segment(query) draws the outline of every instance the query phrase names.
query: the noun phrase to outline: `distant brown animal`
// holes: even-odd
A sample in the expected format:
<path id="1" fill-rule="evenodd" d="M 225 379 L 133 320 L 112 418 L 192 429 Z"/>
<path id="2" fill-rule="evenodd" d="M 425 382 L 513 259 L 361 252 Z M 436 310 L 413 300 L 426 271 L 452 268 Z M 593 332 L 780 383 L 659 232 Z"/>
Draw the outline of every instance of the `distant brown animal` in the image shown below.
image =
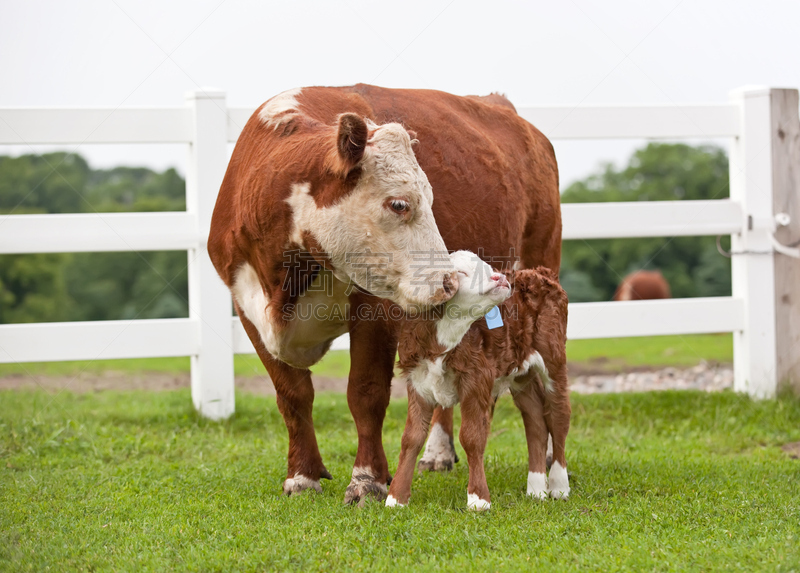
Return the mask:
<path id="1" fill-rule="evenodd" d="M 666 299 L 671 298 L 671 294 L 669 285 L 663 276 L 660 271 L 648 271 L 641 270 L 632 273 L 625 277 L 615 292 L 613 299 L 615 301 L 649 300 L 654 299 Z"/>
<path id="2" fill-rule="evenodd" d="M 320 360 L 336 337 L 349 332 L 351 361 L 347 397 L 358 435 L 358 446 L 345 502 L 361 502 L 366 496 L 385 497 L 390 474 L 382 442 L 382 427 L 389 400 L 400 321 L 396 312 L 415 306 L 429 307 L 447 301 L 459 285 L 446 253 L 450 250 L 468 249 L 497 264 L 518 257 L 523 268 L 542 265 L 558 272 L 561 249 L 561 222 L 557 167 L 553 147 L 542 133 L 519 116 L 503 96 L 461 97 L 433 90 L 396 90 L 361 84 L 348 87 L 312 87 L 293 89 L 273 97 L 253 114 L 239 137 L 218 196 L 208 240 L 208 252 L 222 280 L 230 288 L 244 329 L 271 377 L 289 436 L 288 469 L 283 489 L 287 495 L 321 487 L 320 478 L 331 478 L 320 455 L 313 422 L 314 389 L 308 367 Z M 452 411 L 441 412 L 444 427 L 452 427 Z M 454 460 L 452 448 L 444 454 Z"/>
<path id="3" fill-rule="evenodd" d="M 459 280 L 459 289 L 449 301 L 426 316 L 407 320 L 400 331 L 399 364 L 408 387 L 409 405 L 397 471 L 389 490 L 386 506 L 402 506 L 408 503 L 416 458 L 423 446 L 435 406 L 450 407 L 461 403 L 462 420 L 459 437 L 466 454 L 469 467 L 467 506 L 470 510 L 490 509 L 490 497 L 483 462 L 495 399 L 509 389 L 523 418 L 528 446 L 529 464 L 527 482 L 527 494 L 540 500 L 548 497 L 566 499 L 570 491 L 566 468 L 565 443 L 570 421 L 570 409 L 566 361 L 567 296 L 558 283 L 556 274 L 544 268 L 503 273 L 495 272 L 471 252 L 460 251 L 451 255 Z M 489 330 L 483 315 L 498 304 L 504 325 Z M 548 432 L 553 438 L 553 462 L 548 480 L 545 473 Z"/>

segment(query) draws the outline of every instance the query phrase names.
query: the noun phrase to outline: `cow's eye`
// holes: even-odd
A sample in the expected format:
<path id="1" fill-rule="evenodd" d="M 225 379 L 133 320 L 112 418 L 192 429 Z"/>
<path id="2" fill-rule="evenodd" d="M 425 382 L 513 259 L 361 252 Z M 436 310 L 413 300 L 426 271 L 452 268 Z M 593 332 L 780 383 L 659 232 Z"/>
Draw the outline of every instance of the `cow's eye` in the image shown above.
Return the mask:
<path id="1" fill-rule="evenodd" d="M 390 201 L 390 208 L 395 212 L 399 214 L 405 214 L 410 209 L 410 205 L 407 201 L 396 199 Z"/>

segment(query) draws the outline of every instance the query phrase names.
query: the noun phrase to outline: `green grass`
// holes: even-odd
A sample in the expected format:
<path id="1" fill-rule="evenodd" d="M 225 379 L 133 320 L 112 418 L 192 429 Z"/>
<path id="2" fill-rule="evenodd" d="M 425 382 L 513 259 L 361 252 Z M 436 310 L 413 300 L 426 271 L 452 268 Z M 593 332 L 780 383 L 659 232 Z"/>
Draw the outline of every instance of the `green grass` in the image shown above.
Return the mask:
<path id="1" fill-rule="evenodd" d="M 662 366 L 687 367 L 698 364 L 702 360 L 720 363 L 731 363 L 733 359 L 733 349 L 732 334 L 683 335 L 577 340 L 570 340 L 567 344 L 567 355 L 570 362 L 598 366 L 608 369 L 623 369 L 627 367 Z"/>
<path id="2" fill-rule="evenodd" d="M 10 363 L 0 364 L 0 376 L 19 375 L 77 376 L 83 372 L 97 374 L 108 371 L 118 371 L 134 373 L 156 372 L 173 373 L 188 373 L 190 368 L 190 357 L 169 357 L 164 358 L 124 359 L 84 361 L 21 363 Z M 349 370 L 349 351 L 331 351 L 311 369 L 315 374 L 333 378 L 346 378 Z M 262 376 L 266 371 L 257 355 L 252 355 L 236 355 L 234 362 L 235 376 Z"/>
<path id="3" fill-rule="evenodd" d="M 800 440 L 800 402 L 794 399 L 756 402 L 735 394 L 667 393 L 573 396 L 573 423 L 567 446 L 573 490 L 568 502 L 535 502 L 525 497 L 526 456 L 521 421 L 508 396 L 499 401 L 485 461 L 494 508 L 484 515 L 465 512 L 467 468 L 463 460 L 451 474 L 416 476 L 410 507 L 391 510 L 373 503 L 362 509 L 341 505 L 356 450 L 356 433 L 343 395 L 320 394 L 314 416 L 322 454 L 335 479 L 324 483 L 325 493 L 286 498 L 279 494 L 285 474 L 286 432 L 273 398 L 239 394 L 235 418 L 222 424 L 201 420 L 192 412 L 189 392 L 60 394 L 54 402 L 43 392 L 5 391 L 0 398 L 0 569 L 11 571 L 40 570 L 338 571 L 487 570 L 696 570 L 787 571 L 800 569 L 800 463 L 779 450 L 782 443 Z M 401 400 L 390 404 L 384 438 L 391 469 L 395 468 L 406 405 Z"/>
<path id="4" fill-rule="evenodd" d="M 653 366 L 692 366 L 703 360 L 714 362 L 732 362 L 732 336 L 728 334 L 694 335 L 582 340 L 569 341 L 567 347 L 569 361 L 604 370 L 620 370 L 630 367 Z M 97 373 L 112 370 L 135 373 L 148 372 L 180 373 L 189 371 L 189 357 L 161 358 L 35 363 L 21 363 L 0 364 L 0 376 L 15 375 L 27 375 L 76 376 L 82 372 Z M 349 370 L 349 353 L 345 351 L 331 351 L 311 370 L 317 375 L 332 378 L 346 378 Z M 257 355 L 236 355 L 234 364 L 236 376 L 260 376 L 266 372 Z"/>

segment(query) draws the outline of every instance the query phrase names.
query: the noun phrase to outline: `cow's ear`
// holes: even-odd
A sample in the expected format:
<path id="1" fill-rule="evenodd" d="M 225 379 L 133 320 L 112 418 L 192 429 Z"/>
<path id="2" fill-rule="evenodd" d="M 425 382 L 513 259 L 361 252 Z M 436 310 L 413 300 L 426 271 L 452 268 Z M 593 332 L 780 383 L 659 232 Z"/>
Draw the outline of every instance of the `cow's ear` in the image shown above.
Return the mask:
<path id="1" fill-rule="evenodd" d="M 337 141 L 338 153 L 347 170 L 354 168 L 362 160 L 367 143 L 369 134 L 367 125 L 364 119 L 358 115 L 351 113 L 344 113 L 339 116 Z"/>

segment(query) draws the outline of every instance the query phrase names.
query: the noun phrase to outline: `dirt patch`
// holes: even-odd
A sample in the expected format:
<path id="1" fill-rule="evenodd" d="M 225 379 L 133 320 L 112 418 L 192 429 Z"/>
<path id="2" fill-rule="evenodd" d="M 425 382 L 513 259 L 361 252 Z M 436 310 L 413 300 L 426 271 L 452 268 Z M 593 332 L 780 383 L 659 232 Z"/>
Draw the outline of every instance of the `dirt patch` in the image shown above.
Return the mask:
<path id="1" fill-rule="evenodd" d="M 572 391 L 578 393 L 595 393 L 687 389 L 710 391 L 717 391 L 732 387 L 733 373 L 730 366 L 704 363 L 685 369 L 666 368 L 660 369 L 649 369 L 639 368 L 620 373 L 596 372 L 590 367 L 583 369 L 570 365 L 570 383 Z M 190 387 L 190 377 L 188 373 L 136 372 L 107 371 L 102 373 L 82 373 L 76 377 L 68 376 L 43 376 L 13 375 L 0 377 L 0 389 L 41 389 L 53 394 L 66 390 L 79 393 L 109 390 L 130 390 L 163 391 Z M 275 395 L 275 390 L 268 376 L 236 376 L 235 384 L 238 391 L 261 395 Z M 311 376 L 316 392 L 333 392 L 344 393 L 347 389 L 347 379 Z M 392 398 L 403 398 L 407 396 L 405 385 L 396 376 L 392 384 Z"/>
<path id="2" fill-rule="evenodd" d="M 134 390 L 157 391 L 173 390 L 190 387 L 190 377 L 188 373 L 139 372 L 135 373 L 115 371 L 107 371 L 102 373 L 82 373 L 76 377 L 68 376 L 44 376 L 12 375 L 0 377 L 0 390 L 33 389 L 40 389 L 52 394 L 64 391 L 80 393 L 114 390 Z M 237 376 L 235 380 L 236 390 L 259 395 L 275 396 L 275 390 L 268 376 Z M 316 392 L 346 392 L 347 379 L 311 376 Z M 394 379 L 392 386 L 392 397 L 407 397 L 405 386 Z"/>
<path id="3" fill-rule="evenodd" d="M 792 442 L 794 443 L 789 443 L 782 445 L 781 449 L 786 453 L 793 459 L 800 459 L 800 442 Z"/>

